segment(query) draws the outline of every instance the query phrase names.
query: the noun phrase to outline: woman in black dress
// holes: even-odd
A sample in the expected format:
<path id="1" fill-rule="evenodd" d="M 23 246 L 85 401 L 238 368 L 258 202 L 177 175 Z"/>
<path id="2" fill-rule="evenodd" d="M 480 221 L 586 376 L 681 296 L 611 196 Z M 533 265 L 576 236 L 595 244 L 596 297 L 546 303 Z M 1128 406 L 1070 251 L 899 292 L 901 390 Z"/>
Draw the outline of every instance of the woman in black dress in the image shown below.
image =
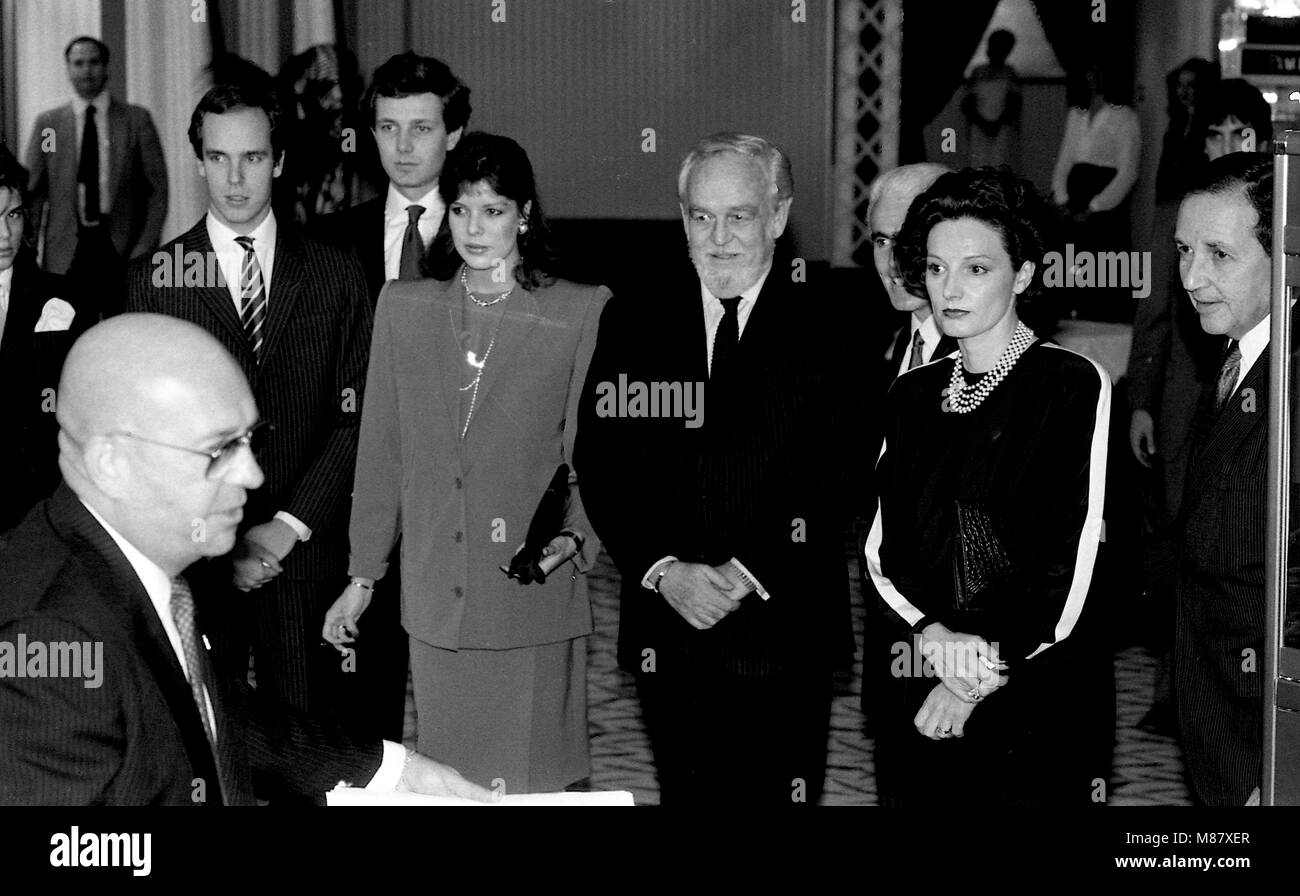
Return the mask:
<path id="1" fill-rule="evenodd" d="M 880 502 L 866 548 L 868 566 L 879 593 L 913 632 L 912 642 L 894 645 L 895 711 L 879 733 L 900 761 L 887 788 L 907 804 L 946 802 L 965 793 L 985 804 L 1104 801 L 1106 765 L 1096 748 L 1111 746 L 1105 723 L 1112 709 L 1104 659 L 1087 633 L 1092 615 L 1085 608 L 1101 533 L 1111 383 L 1097 363 L 1038 338 L 1017 317 L 1017 301 L 1041 283 L 1043 203 L 1030 184 L 1005 169 L 980 168 L 945 174 L 912 204 L 896 245 L 900 266 L 913 289 L 926 291 L 942 331 L 958 340 L 960 350 L 899 377 L 887 396 L 884 424 L 886 439 L 877 468 Z"/>

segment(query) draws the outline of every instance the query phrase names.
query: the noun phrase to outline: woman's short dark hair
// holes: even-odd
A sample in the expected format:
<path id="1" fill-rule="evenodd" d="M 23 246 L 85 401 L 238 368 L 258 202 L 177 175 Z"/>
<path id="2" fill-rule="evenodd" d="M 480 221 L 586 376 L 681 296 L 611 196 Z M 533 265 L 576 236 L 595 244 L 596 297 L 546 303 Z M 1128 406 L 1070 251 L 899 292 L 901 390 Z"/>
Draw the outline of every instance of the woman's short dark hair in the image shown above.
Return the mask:
<path id="1" fill-rule="evenodd" d="M 1206 97 L 1202 108 L 1198 107 L 1194 126 L 1203 140 L 1210 127 L 1223 124 L 1229 117 L 1235 117 L 1244 125 L 1253 129 L 1257 144 L 1272 140 L 1273 133 L 1272 109 L 1257 87 L 1240 78 L 1222 80 L 1210 90 Z"/>
<path id="2" fill-rule="evenodd" d="M 1044 252 L 1047 241 L 1046 230 L 1051 220 L 1050 209 L 1032 184 L 1004 166 L 969 168 L 943 175 L 913 201 L 898 236 L 894 251 L 908 290 L 919 296 L 927 296 L 925 280 L 928 234 L 939 222 L 969 218 L 980 221 L 998 232 L 1016 271 L 1028 260 L 1036 265 L 1030 283 L 1020 298 L 1031 298 L 1042 286 Z"/>
<path id="3" fill-rule="evenodd" d="M 463 262 L 456 250 L 450 231 L 450 208 L 469 187 L 482 182 L 499 195 L 516 203 L 526 230 L 516 237 L 521 260 L 513 272 L 517 283 L 529 290 L 550 284 L 554 279 L 548 272 L 555 260 L 549 242 L 549 228 L 538 197 L 533 169 L 523 148 L 511 138 L 480 132 L 472 132 L 463 137 L 446 159 L 439 180 L 439 192 L 448 212 L 424 260 L 425 273 L 439 280 L 450 280 Z M 524 208 L 529 202 L 531 206 L 524 216 Z"/>
<path id="4" fill-rule="evenodd" d="M 273 161 L 279 161 L 285 150 L 287 137 L 282 106 L 276 94 L 273 81 L 267 76 L 265 81 L 250 79 L 218 84 L 209 89 L 198 102 L 192 114 L 188 132 L 189 141 L 197 158 L 203 159 L 202 127 L 204 118 L 207 114 L 223 114 L 241 108 L 262 109 L 269 121 Z"/>

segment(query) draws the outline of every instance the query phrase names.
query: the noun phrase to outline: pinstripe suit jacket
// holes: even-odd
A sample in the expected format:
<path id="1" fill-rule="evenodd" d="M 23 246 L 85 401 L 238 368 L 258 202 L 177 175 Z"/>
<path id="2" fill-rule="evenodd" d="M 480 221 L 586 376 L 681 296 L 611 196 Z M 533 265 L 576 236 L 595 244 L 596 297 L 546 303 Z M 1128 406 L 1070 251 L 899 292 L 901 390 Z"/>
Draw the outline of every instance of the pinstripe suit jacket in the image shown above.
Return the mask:
<path id="1" fill-rule="evenodd" d="M 266 522 L 279 510 L 287 511 L 313 530 L 312 539 L 297 545 L 284 561 L 284 576 L 296 579 L 318 579 L 344 574 L 348 552 L 347 527 L 366 365 L 370 346 L 373 316 L 361 268 L 353 252 L 303 237 L 286 222 L 279 222 L 274 265 L 269 290 L 262 359 L 257 363 L 226 285 L 155 286 L 153 259 L 144 257 L 132 265 L 128 278 L 127 311 L 165 313 L 191 321 L 211 332 L 234 355 L 251 385 L 262 417 L 276 426 L 260 462 L 266 477 L 263 487 L 249 495 L 244 527 Z M 172 259 L 175 245 L 206 258 L 213 249 L 203 220 L 162 252 Z"/>
<path id="2" fill-rule="evenodd" d="M 213 756 L 183 671 L 142 583 L 116 544 L 65 484 L 12 532 L 0 554 L 0 644 L 86 642 L 103 644 L 99 686 L 85 687 L 85 677 L 0 677 L 0 805 L 253 804 L 254 787 L 267 783 L 310 795 L 320 795 L 343 779 L 361 785 L 373 777 L 382 757 L 381 743 L 357 741 L 338 729 L 316 723 L 287 707 L 263 707 L 240 685 L 215 682 L 205 656 L 204 672 L 215 715 L 219 756 Z"/>
<path id="3" fill-rule="evenodd" d="M 674 674 L 721 671 L 757 676 L 829 667 L 850 638 L 844 538 L 853 496 L 860 493 L 851 473 L 869 471 L 869 463 L 852 463 L 852 453 L 860 447 L 860 390 L 867 377 L 863 354 L 848 344 L 861 334 L 827 316 L 826 297 L 815 285 L 790 282 L 790 263 L 777 256 L 746 324 L 730 376 L 710 382 L 700 282 L 691 269 L 642 296 L 609 303 L 584 397 L 576 460 L 588 514 L 623 576 L 619 660 L 628 671 L 639 671 L 652 649 L 656 671 Z M 662 598 L 639 584 L 649 567 L 665 555 L 716 566 L 735 556 L 757 577 L 772 597 L 767 602 L 753 595 L 709 631 L 696 631 Z M 598 410 L 596 390 L 602 382 L 617 383 L 622 375 L 630 382 L 707 383 L 701 426 L 690 428 L 682 418 L 609 417 Z"/>
<path id="4" fill-rule="evenodd" d="M 1183 745 L 1194 789 L 1202 800 L 1212 805 L 1242 805 L 1259 782 L 1262 745 L 1262 686 L 1263 660 L 1266 480 L 1270 347 L 1266 348 L 1218 415 L 1211 411 L 1216 383 L 1209 383 L 1192 435 L 1193 443 L 1181 513 L 1175 665 L 1175 686 Z"/>

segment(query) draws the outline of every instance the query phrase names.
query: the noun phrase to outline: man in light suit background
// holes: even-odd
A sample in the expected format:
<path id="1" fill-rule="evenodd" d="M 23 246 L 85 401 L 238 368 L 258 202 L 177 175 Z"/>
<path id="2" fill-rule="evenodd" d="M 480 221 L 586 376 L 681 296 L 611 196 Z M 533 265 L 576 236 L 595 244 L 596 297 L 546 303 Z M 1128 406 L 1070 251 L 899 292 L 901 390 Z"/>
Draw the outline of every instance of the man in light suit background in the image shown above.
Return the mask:
<path id="1" fill-rule="evenodd" d="M 394 56 L 377 69 L 365 101 L 388 186 L 385 195 L 321 219 L 321 237 L 355 250 L 364 270 L 372 309 L 386 280 L 410 280 L 420 277 L 419 264 L 443 220 L 445 212 L 437 185 L 447 153 L 457 145 L 470 115 L 469 90 L 440 60 L 408 52 Z M 400 542 L 384 579 L 376 584 L 364 637 L 356 646 L 356 674 L 343 681 L 349 692 L 342 702 L 356 725 L 387 737 L 401 738 L 403 728 L 408 667 L 408 641 L 400 620 Z"/>
<path id="2" fill-rule="evenodd" d="M 1178 522 L 1177 604 L 1172 682 L 1180 734 L 1193 792 L 1200 802 L 1212 805 L 1241 805 L 1259 795 L 1262 756 L 1266 467 L 1268 427 L 1273 168 L 1271 157 L 1262 153 L 1233 153 L 1210 162 L 1203 180 L 1192 188 L 1181 202 L 1175 233 L 1182 281 L 1205 332 L 1219 337 L 1220 368 L 1206 386 L 1193 428 L 1185 489 Z"/>
<path id="3" fill-rule="evenodd" d="M 152 251 L 159 244 L 168 206 L 168 177 L 163 153 L 151 116 L 145 108 L 117 101 L 107 91 L 109 48 L 96 38 L 84 36 L 73 39 L 64 50 L 68 76 L 75 93 L 70 103 L 43 112 L 37 117 L 27 151 L 33 219 L 44 242 L 41 261 L 44 268 L 95 288 L 86 294 L 105 296 L 106 305 L 95 310 L 106 315 L 113 313 L 116 291 L 101 289 L 105 282 L 117 283 L 127 261 Z"/>
<path id="4" fill-rule="evenodd" d="M 91 329 L 71 350 L 59 391 L 60 465 L 65 483 L 15 530 L 0 555 L 0 643 L 82 647 L 81 666 L 46 667 L 43 676 L 0 675 L 0 805 L 248 805 L 270 785 L 318 798 L 341 780 L 375 789 L 400 788 L 487 800 L 489 792 L 464 780 L 457 772 L 394 744 L 361 738 L 249 693 L 246 684 L 218 679 L 210 667 L 190 588 L 180 573 L 202 557 L 220 556 L 232 548 L 245 501 L 264 479 L 253 454 L 259 409 L 238 364 L 211 336 L 192 324 L 159 315 L 122 315 Z"/>
<path id="5" fill-rule="evenodd" d="M 352 486 L 361 400 L 373 317 L 360 265 L 353 252 L 303 237 L 291 222 L 279 222 L 272 210 L 272 185 L 283 164 L 284 117 L 268 81 L 213 86 L 198 102 L 188 132 L 210 199 L 206 216 L 160 254 L 160 265 L 145 257 L 134 263 L 128 275 L 127 310 L 163 313 L 190 320 L 212 333 L 239 362 L 265 418 L 275 426 L 262 461 L 267 481 L 251 497 L 231 563 L 218 577 L 247 593 L 233 596 L 217 587 L 212 610 L 229 616 L 215 631 L 219 668 L 234 676 L 247 671 L 250 643 L 254 653 L 257 684 L 283 701 L 312 712 L 332 712 L 339 666 L 337 654 L 319 644 L 322 614 L 346 583 L 348 504 Z M 203 285 L 191 285 L 174 270 L 176 257 L 204 262 Z"/>

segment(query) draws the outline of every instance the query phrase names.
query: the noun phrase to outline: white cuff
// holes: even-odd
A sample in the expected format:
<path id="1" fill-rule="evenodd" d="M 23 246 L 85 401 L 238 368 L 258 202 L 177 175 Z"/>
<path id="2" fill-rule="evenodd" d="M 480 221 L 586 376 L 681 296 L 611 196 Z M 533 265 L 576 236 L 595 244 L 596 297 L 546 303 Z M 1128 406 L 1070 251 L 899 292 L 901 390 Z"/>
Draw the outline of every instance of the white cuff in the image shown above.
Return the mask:
<path id="1" fill-rule="evenodd" d="M 677 561 L 676 556 L 668 555 L 653 564 L 642 578 L 641 583 L 642 587 L 654 591 L 656 582 L 656 573 L 664 564 Z"/>
<path id="2" fill-rule="evenodd" d="M 297 535 L 300 541 L 305 542 L 311 538 L 312 530 L 295 517 L 284 511 L 279 511 L 274 515 L 274 519 L 279 520 L 287 524 Z"/>
<path id="3" fill-rule="evenodd" d="M 375 791 L 394 791 L 400 782 L 406 759 L 407 751 L 403 746 L 397 743 L 385 740 L 383 744 L 384 752 L 380 767 L 364 789 Z"/>

